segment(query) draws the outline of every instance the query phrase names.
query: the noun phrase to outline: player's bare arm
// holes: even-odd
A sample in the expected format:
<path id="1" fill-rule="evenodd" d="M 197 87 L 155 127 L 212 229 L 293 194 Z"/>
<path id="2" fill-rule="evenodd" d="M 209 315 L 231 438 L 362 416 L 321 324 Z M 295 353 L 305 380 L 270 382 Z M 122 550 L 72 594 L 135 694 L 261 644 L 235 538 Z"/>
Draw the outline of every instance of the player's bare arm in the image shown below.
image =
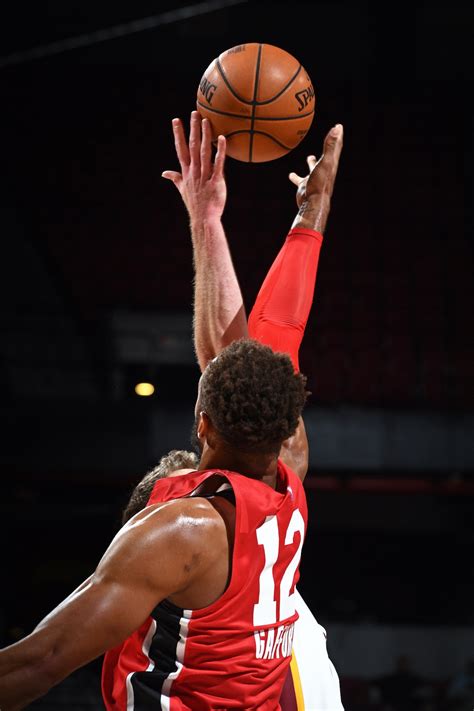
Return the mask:
<path id="1" fill-rule="evenodd" d="M 218 136 L 215 158 L 212 157 L 212 146 L 211 127 L 207 118 L 202 121 L 197 111 L 191 113 L 189 143 L 187 142 L 182 122 L 176 118 L 172 123 L 175 147 L 181 171 L 164 171 L 163 176 L 172 181 L 180 193 L 189 215 L 194 254 L 195 269 L 194 304 L 195 318 L 194 331 L 195 349 L 201 371 L 225 347 L 235 340 L 248 335 L 246 316 L 242 296 L 232 261 L 221 219 L 225 206 L 227 193 L 224 175 L 225 149 L 225 136 Z"/>
<path id="2" fill-rule="evenodd" d="M 209 500 L 197 498 L 175 501 L 149 507 L 135 516 L 117 534 L 93 574 L 41 622 L 32 633 L 19 642 L 0 651 L 0 708 L 4 711 L 17 711 L 44 694 L 72 672 L 121 642 L 143 623 L 158 603 L 167 598 L 188 608 L 205 606 L 215 601 L 225 589 L 229 571 L 229 547 L 227 531 L 223 516 Z"/>

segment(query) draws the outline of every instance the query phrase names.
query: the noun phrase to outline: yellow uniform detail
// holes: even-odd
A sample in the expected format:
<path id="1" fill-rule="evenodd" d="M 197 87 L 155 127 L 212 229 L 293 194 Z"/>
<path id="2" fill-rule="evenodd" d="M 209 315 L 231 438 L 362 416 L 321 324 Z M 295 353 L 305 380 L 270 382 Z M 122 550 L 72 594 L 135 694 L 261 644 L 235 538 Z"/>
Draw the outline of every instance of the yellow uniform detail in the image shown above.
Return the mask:
<path id="1" fill-rule="evenodd" d="M 305 711 L 305 707 L 303 694 L 301 682 L 299 673 L 298 666 L 295 654 L 293 652 L 291 659 L 290 666 L 293 683 L 295 694 L 297 706 L 297 711 Z"/>

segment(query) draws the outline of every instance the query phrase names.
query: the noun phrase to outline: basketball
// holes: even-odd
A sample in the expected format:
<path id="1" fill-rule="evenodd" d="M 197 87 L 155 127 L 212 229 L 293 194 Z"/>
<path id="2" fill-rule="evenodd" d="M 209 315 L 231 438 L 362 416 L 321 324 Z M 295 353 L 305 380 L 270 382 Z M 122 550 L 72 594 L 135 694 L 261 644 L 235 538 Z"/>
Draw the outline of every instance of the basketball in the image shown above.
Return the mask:
<path id="1" fill-rule="evenodd" d="M 202 118 L 208 118 L 212 127 L 213 141 L 221 134 L 227 138 L 227 155 L 240 161 L 249 162 L 266 162 L 282 157 L 293 149 L 303 140 L 313 121 L 315 108 L 315 92 L 309 75 L 295 57 L 280 48 L 268 44 L 251 43 L 235 46 L 225 51 L 213 60 L 202 76 L 197 93 L 197 109 Z"/>

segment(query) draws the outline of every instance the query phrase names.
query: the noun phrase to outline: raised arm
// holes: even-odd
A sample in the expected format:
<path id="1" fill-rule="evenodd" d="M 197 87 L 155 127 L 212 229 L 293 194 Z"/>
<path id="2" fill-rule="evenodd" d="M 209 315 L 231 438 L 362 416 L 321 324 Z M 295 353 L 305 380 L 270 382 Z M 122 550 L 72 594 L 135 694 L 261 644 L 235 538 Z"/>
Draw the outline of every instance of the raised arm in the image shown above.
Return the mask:
<path id="1" fill-rule="evenodd" d="M 321 245 L 329 214 L 331 201 L 342 145 L 342 125 L 335 126 L 326 137 L 321 158 L 317 162 L 315 156 L 308 156 L 309 175 L 303 178 L 291 172 L 290 179 L 297 187 L 296 199 L 298 211 L 287 239 L 272 265 L 258 295 L 247 325 L 242 297 L 221 219 L 226 201 L 226 188 L 223 171 L 226 140 L 220 135 L 214 164 L 211 158 L 210 126 L 206 119 L 202 122 L 197 112 L 192 112 L 189 147 L 179 118 L 173 120 L 175 146 L 182 172 L 164 171 L 163 176 L 173 181 L 182 197 L 189 214 L 193 244 L 195 277 L 194 332 L 196 354 L 201 369 L 227 345 L 238 338 L 249 336 L 279 351 L 288 353 L 299 371 L 298 355 L 312 303 Z M 308 444 L 302 418 L 297 431 L 282 447 L 281 457 L 303 479 L 308 469 Z"/>
<path id="2" fill-rule="evenodd" d="M 309 175 L 303 178 L 291 172 L 290 179 L 297 187 L 296 199 L 298 211 L 286 240 L 272 265 L 262 285 L 249 318 L 249 336 L 270 346 L 273 350 L 287 352 L 292 359 L 295 370 L 299 370 L 299 351 L 313 299 L 320 251 L 329 214 L 332 195 L 342 146 L 343 130 L 341 125 L 337 125 L 330 130 L 325 139 L 323 153 L 319 161 L 313 156 L 308 157 Z M 285 442 L 279 456 L 303 479 L 308 469 L 308 443 L 302 418 L 294 436 Z"/>
<path id="3" fill-rule="evenodd" d="M 225 157 L 225 137 L 218 136 L 217 151 L 213 162 L 212 157 L 211 128 L 207 118 L 202 121 L 197 111 L 192 111 L 189 144 L 187 143 L 182 123 L 178 118 L 172 122 L 176 150 L 181 172 L 165 171 L 162 176 L 171 180 L 179 191 L 189 214 L 194 258 L 194 337 L 196 354 L 201 371 L 225 347 L 235 340 L 248 335 L 246 316 L 241 292 L 234 268 L 221 219 L 226 201 L 226 185 L 223 172 Z"/>

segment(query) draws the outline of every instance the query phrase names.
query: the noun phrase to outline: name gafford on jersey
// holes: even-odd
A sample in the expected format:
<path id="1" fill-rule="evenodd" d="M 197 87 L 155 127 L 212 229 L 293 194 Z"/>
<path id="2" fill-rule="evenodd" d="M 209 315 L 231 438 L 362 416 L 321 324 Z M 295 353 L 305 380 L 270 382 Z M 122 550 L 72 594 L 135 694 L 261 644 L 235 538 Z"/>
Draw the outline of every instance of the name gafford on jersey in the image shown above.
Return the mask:
<path id="1" fill-rule="evenodd" d="M 287 657 L 291 656 L 292 652 L 295 622 L 284 625 L 280 625 L 277 629 L 271 628 L 254 632 L 257 659 L 277 659 L 281 657 Z"/>

